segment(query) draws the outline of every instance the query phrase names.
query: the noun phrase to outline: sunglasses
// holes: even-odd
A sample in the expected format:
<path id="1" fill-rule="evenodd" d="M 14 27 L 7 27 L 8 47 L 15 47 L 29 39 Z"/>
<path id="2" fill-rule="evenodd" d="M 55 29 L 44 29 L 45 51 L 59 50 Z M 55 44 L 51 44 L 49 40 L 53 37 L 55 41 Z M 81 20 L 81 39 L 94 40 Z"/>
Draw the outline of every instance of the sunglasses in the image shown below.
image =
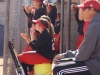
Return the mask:
<path id="1" fill-rule="evenodd" d="M 87 9 L 91 9 L 93 7 L 85 7 L 81 9 L 84 11 Z"/>

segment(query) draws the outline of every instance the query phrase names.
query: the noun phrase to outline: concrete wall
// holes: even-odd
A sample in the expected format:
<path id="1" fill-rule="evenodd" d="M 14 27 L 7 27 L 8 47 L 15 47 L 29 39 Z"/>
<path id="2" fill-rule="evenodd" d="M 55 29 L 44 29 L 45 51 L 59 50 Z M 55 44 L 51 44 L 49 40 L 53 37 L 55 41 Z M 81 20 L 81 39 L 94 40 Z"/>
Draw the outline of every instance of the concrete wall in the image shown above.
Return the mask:
<path id="1" fill-rule="evenodd" d="M 3 25 L 5 24 L 5 2 L 0 2 L 0 24 Z"/>

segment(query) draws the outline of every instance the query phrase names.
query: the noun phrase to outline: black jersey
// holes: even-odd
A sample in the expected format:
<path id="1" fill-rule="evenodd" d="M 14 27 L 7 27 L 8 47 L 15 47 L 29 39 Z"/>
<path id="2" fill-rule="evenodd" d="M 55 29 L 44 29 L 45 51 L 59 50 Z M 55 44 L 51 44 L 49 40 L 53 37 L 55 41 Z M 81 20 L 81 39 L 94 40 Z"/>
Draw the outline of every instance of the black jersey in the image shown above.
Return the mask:
<path id="1" fill-rule="evenodd" d="M 75 15 L 75 18 L 77 22 L 78 26 L 78 31 L 80 35 L 84 35 L 83 30 L 84 25 L 84 21 L 79 20 L 78 14 L 79 12 L 79 10 L 78 10 Z"/>
<path id="2" fill-rule="evenodd" d="M 42 15 L 45 15 L 45 9 L 44 8 L 41 8 L 37 9 L 34 16 L 34 20 L 35 20 L 39 19 Z"/>
<path id="3" fill-rule="evenodd" d="M 56 16 L 52 13 L 51 12 L 48 16 L 50 17 L 51 21 L 51 22 L 53 25 L 54 26 L 55 26 L 55 22 L 56 18 L 52 16 Z"/>
<path id="4" fill-rule="evenodd" d="M 52 39 L 47 31 L 48 30 L 44 30 L 37 38 L 37 39 L 33 41 L 29 44 L 32 49 L 35 50 L 36 50 L 36 52 L 40 54 L 46 58 L 52 60 L 53 60 L 54 54 L 52 48 L 52 43 L 53 45 L 52 40 Z"/>
<path id="5" fill-rule="evenodd" d="M 39 19 L 42 15 L 45 15 L 45 9 L 44 8 L 40 8 L 36 10 L 35 15 L 31 13 L 28 14 L 25 10 L 24 8 L 24 11 L 26 15 L 30 20 L 30 24 L 29 22 L 28 26 L 30 29 L 32 26 L 32 20 L 34 19 L 35 20 Z"/>
<path id="6" fill-rule="evenodd" d="M 60 30 L 60 21 L 57 21 L 54 28 L 55 32 L 55 34 L 59 34 Z"/>

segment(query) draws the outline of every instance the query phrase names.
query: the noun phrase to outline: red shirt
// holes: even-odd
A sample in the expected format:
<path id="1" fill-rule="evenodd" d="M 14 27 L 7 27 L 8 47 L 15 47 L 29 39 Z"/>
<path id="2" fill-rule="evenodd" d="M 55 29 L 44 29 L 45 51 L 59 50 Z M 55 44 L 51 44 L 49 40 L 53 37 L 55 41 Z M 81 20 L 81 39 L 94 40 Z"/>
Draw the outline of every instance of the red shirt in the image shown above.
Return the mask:
<path id="1" fill-rule="evenodd" d="M 89 24 L 89 21 L 85 21 L 83 30 L 84 34 L 85 34 Z"/>

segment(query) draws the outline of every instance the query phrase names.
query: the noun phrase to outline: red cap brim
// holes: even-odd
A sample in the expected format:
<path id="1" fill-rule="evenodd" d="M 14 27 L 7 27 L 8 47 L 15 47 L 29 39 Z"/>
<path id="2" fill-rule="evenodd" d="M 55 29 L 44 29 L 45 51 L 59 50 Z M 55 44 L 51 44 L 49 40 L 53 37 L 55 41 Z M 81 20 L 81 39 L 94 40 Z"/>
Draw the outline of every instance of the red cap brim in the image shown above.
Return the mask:
<path id="1" fill-rule="evenodd" d="M 77 5 L 78 8 L 84 8 L 84 4 L 79 4 L 81 5 Z"/>
<path id="2" fill-rule="evenodd" d="M 32 20 L 33 23 L 37 23 L 38 20 Z"/>
<path id="3" fill-rule="evenodd" d="M 44 29 L 46 28 L 41 22 L 39 19 L 37 20 L 32 20 L 33 23 L 41 25 Z"/>

